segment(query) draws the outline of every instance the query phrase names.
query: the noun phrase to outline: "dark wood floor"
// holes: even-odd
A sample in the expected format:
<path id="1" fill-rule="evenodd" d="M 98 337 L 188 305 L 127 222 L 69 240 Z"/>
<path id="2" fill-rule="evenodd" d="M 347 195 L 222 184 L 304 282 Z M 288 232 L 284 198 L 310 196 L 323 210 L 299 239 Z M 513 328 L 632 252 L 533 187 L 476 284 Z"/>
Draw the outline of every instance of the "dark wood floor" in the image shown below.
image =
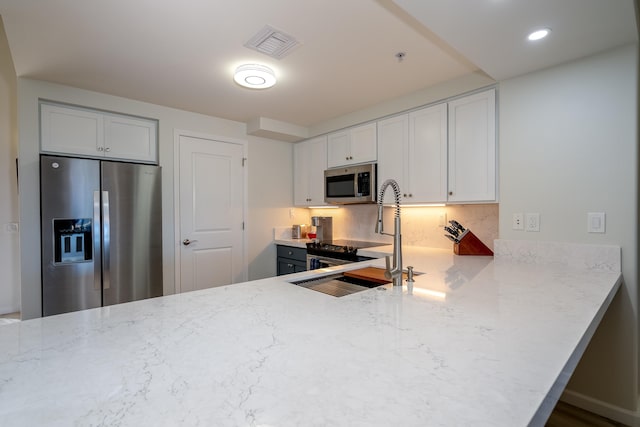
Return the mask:
<path id="1" fill-rule="evenodd" d="M 628 426 L 586 411 L 563 402 L 558 402 L 555 408 L 546 424 L 546 427 L 628 427 Z"/>

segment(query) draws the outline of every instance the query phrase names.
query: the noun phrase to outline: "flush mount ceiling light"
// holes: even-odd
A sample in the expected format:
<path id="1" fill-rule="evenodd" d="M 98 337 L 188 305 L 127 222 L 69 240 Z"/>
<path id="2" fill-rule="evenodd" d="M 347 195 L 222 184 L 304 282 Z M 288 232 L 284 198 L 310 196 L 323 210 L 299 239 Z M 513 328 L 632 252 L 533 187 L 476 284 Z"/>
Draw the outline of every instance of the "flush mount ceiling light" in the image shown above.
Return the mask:
<path id="1" fill-rule="evenodd" d="M 238 67 L 235 72 L 234 77 L 234 81 L 240 85 L 248 88 L 257 89 L 263 89 L 271 87 L 277 82 L 273 70 L 268 67 L 257 64 L 246 64 Z"/>
<path id="2" fill-rule="evenodd" d="M 527 37 L 529 41 L 535 41 L 540 40 L 548 36 L 551 31 L 549 28 L 543 28 L 534 31 L 530 33 Z"/>

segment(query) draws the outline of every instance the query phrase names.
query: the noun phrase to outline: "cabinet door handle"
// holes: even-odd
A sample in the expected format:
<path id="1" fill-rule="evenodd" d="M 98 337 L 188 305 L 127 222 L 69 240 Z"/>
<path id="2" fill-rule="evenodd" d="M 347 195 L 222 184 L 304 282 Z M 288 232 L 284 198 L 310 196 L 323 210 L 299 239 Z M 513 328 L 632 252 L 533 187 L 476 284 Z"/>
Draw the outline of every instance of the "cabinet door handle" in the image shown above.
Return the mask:
<path id="1" fill-rule="evenodd" d="M 109 152 L 110 150 L 109 146 L 108 148 L 107 146 L 104 150 L 105 152 Z"/>
<path id="2" fill-rule="evenodd" d="M 97 151 L 103 151 L 104 149 L 104 148 L 99 146 L 98 148 L 97 146 Z"/>
<path id="3" fill-rule="evenodd" d="M 452 194 L 453 196 L 453 192 L 451 190 L 448 194 L 451 196 Z"/>
<path id="4" fill-rule="evenodd" d="M 288 251 L 288 255 L 293 255 L 293 252 L 292 251 Z"/>
<path id="5" fill-rule="evenodd" d="M 289 268 L 293 268 L 294 267 L 293 264 L 287 264 L 288 269 Z"/>

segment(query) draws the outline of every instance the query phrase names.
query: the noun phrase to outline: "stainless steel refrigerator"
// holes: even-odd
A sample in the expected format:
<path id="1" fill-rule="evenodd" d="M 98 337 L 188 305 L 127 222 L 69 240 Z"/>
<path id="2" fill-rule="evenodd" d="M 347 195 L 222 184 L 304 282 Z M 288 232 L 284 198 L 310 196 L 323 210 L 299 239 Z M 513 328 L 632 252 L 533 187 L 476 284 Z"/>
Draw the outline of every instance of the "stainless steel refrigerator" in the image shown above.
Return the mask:
<path id="1" fill-rule="evenodd" d="M 42 155 L 41 160 L 41 227 L 43 316 L 127 302 L 162 295 L 161 184 L 160 166 Z"/>

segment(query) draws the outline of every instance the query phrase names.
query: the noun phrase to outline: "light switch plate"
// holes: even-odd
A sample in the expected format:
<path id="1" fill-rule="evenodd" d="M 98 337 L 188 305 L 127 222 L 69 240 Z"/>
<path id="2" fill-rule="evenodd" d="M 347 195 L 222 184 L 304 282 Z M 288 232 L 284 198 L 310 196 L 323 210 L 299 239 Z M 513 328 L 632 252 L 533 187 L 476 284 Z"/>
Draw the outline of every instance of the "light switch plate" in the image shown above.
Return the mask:
<path id="1" fill-rule="evenodd" d="M 589 212 L 588 215 L 588 233 L 605 233 L 605 212 Z"/>

